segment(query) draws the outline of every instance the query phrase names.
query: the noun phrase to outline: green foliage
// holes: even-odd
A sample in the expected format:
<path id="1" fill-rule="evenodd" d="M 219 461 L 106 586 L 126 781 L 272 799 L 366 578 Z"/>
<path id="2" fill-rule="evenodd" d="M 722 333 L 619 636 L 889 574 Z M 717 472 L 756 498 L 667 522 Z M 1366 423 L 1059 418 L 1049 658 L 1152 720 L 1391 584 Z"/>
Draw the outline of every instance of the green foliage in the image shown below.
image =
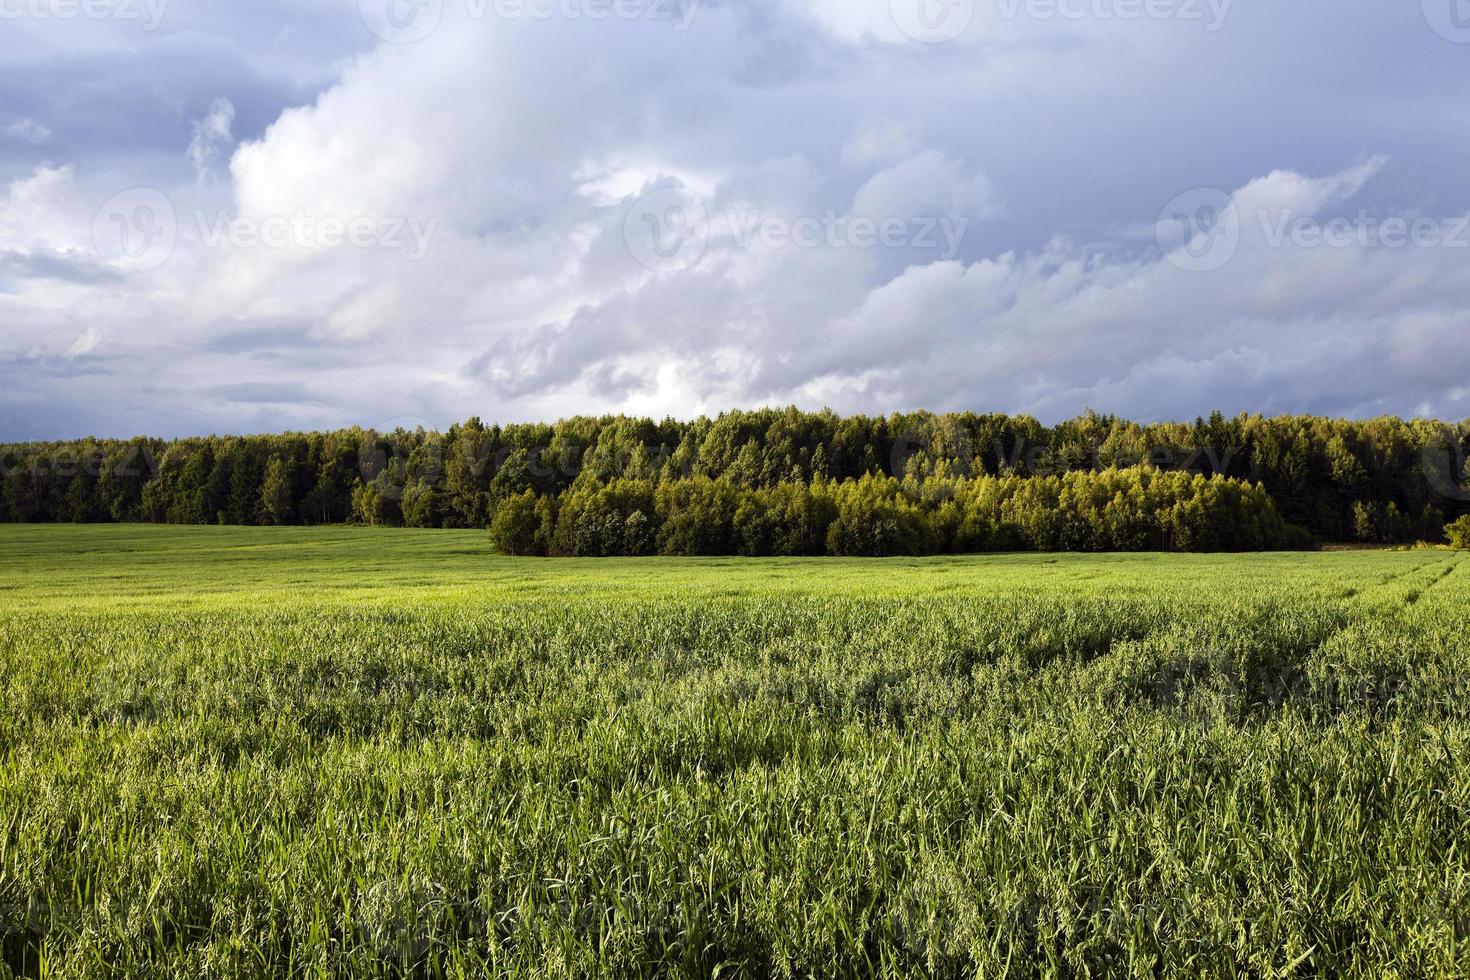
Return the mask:
<path id="1" fill-rule="evenodd" d="M 291 523 L 294 515 L 292 484 L 285 461 L 274 455 L 267 465 L 263 482 L 260 504 L 260 511 L 262 522 L 268 524 L 283 525 Z"/>
<path id="2" fill-rule="evenodd" d="M 615 417 L 565 419 L 552 425 L 488 425 L 476 417 L 440 433 L 400 430 L 124 441 L 93 440 L 0 446 L 0 522 L 339 523 L 436 528 L 487 528 L 503 501 L 527 493 L 573 504 L 571 520 L 555 544 L 560 554 L 621 554 L 653 548 L 670 555 L 882 553 L 1040 548 L 1205 550 L 1279 538 L 1246 487 L 1264 488 L 1293 543 L 1306 538 L 1388 544 L 1436 538 L 1445 522 L 1470 513 L 1465 483 L 1470 425 L 1386 418 L 1362 421 L 1246 415 L 1147 425 L 1092 413 L 1049 427 L 1025 416 L 913 413 L 849 418 L 788 408 L 733 412 L 686 422 Z M 1211 484 L 1166 521 L 1143 488 L 1118 487 L 1103 497 L 1108 472 L 1137 470 L 1234 481 Z M 1005 493 L 1011 513 L 968 508 L 956 484 L 986 478 L 1037 481 Z M 654 500 L 625 534 L 632 511 L 594 494 L 620 480 L 653 487 Z M 1250 530 L 1223 532 L 1205 526 L 1233 509 L 1246 518 Z M 1095 477 L 1077 492 L 1057 483 L 1075 473 Z M 845 489 L 866 479 L 899 481 L 902 502 L 880 483 Z M 270 461 L 278 459 L 270 506 L 263 507 Z"/>
<path id="3" fill-rule="evenodd" d="M 549 531 L 544 527 L 539 513 L 535 494 L 529 490 L 521 494 L 507 498 L 498 506 L 490 527 L 491 540 L 499 553 L 511 556 L 547 556 L 549 547 Z"/>
<path id="4" fill-rule="evenodd" d="M 358 481 L 352 492 L 353 512 L 356 520 L 370 526 L 394 526 L 403 524 L 402 502 L 405 490 L 404 466 L 400 459 L 390 459 L 366 482 Z"/>
<path id="5" fill-rule="evenodd" d="M 705 476 L 696 476 L 685 480 L 667 480 L 659 485 L 656 492 L 655 512 L 662 525 L 657 538 L 660 553 L 666 555 L 709 556 L 735 554 L 736 548 L 734 524 L 741 502 L 741 490 L 727 482 Z"/>
<path id="6" fill-rule="evenodd" d="M 738 553 L 749 557 L 764 556 L 808 556 L 825 554 L 828 531 L 837 518 L 837 505 L 824 478 L 818 476 L 814 484 L 782 483 L 767 490 L 756 490 L 744 495 L 733 519 L 732 528 Z"/>
<path id="7" fill-rule="evenodd" d="M 902 493 L 900 481 L 891 478 L 870 475 L 834 487 L 837 515 L 827 534 L 828 553 L 846 557 L 882 557 L 933 553 L 937 544 L 928 514 Z"/>
<path id="8" fill-rule="evenodd" d="M 655 544 L 654 526 L 649 516 L 654 510 L 653 485 L 647 481 L 618 479 L 606 485 L 586 483 L 566 493 L 557 501 L 555 530 L 551 538 L 551 554 L 561 557 L 598 557 L 653 554 Z"/>
<path id="9" fill-rule="evenodd" d="M 1470 514 L 1458 519 L 1445 527 L 1444 532 L 1452 547 L 1461 550 L 1470 550 Z"/>
<path id="10" fill-rule="evenodd" d="M 495 556 L 481 531 L 167 527 L 10 527 L 0 538 L 0 975 L 71 977 L 913 977 L 1038 976 L 1460 977 L 1470 975 L 1470 652 L 1463 643 L 1470 565 L 1445 551 L 1228 556 L 1049 556 L 857 560 L 531 562 Z M 919 497 L 862 479 L 840 490 L 776 483 L 761 510 L 842 508 L 863 516 Z M 1116 473 L 1103 483 L 1048 487 L 1106 513 L 1118 496 L 1166 500 L 1181 488 Z M 602 501 L 628 528 L 642 483 Z M 544 527 L 547 495 L 522 494 L 513 509 Z M 975 516 L 1001 513 L 1006 483 L 995 481 Z"/>

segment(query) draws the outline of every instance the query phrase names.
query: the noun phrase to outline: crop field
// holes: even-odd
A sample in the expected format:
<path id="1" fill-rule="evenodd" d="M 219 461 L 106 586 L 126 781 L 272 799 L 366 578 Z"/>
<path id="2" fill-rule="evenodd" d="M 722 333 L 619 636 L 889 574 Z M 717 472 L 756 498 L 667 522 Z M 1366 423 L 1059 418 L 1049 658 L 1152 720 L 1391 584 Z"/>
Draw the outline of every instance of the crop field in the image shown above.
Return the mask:
<path id="1" fill-rule="evenodd" d="M 1232 556 L 1004 556 L 893 561 L 620 559 L 552 562 L 495 557 L 483 533 L 409 530 L 0 526 L 0 931 L 5 969 L 22 976 L 173 977 L 403 976 L 692 977 L 973 976 L 1470 977 L 1470 564 L 1450 551 Z"/>

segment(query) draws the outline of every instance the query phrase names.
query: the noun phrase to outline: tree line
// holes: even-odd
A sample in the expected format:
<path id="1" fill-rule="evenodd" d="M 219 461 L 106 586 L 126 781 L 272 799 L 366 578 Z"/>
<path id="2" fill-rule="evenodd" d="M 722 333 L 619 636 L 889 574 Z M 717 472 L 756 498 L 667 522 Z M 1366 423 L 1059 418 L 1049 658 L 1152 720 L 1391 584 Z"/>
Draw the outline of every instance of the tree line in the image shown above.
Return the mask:
<path id="1" fill-rule="evenodd" d="M 549 424 L 489 425 L 473 418 L 444 432 L 348 430 L 263 436 L 73 441 L 0 445 L 0 522 L 150 522 L 188 524 L 362 524 L 490 529 L 503 550 L 527 554 L 908 554 L 992 550 L 1235 550 L 1300 546 L 1309 540 L 1390 543 L 1442 539 L 1445 522 L 1470 514 L 1470 424 L 1384 418 L 1363 421 L 1248 415 L 1146 425 L 1092 412 L 1051 427 L 1025 416 L 921 413 L 848 417 L 791 408 L 733 412 L 691 421 L 577 417 Z"/>

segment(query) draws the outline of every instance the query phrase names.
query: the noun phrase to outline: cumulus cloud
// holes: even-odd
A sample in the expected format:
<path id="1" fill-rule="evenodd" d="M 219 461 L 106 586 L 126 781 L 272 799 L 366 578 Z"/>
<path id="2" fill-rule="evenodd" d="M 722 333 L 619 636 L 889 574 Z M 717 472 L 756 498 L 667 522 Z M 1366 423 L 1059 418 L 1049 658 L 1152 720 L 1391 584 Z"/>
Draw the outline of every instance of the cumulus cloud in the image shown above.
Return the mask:
<path id="1" fill-rule="evenodd" d="M 1287 170 L 1278 170 L 1252 181 L 1233 195 L 1236 204 L 1243 210 L 1270 213 L 1290 212 L 1306 216 L 1316 215 L 1326 208 L 1342 204 L 1360 192 L 1369 180 L 1380 173 L 1390 161 L 1385 155 L 1377 155 L 1365 162 L 1328 176 L 1315 178 Z"/>
<path id="2" fill-rule="evenodd" d="M 19 156 L 0 180 L 0 356 L 28 378 L 0 394 L 0 436 L 300 428 L 413 417 L 444 425 L 473 413 L 502 421 L 607 411 L 681 414 L 784 401 L 868 413 L 913 408 L 1027 411 L 1052 420 L 1091 407 L 1145 418 L 1188 417 L 1214 409 L 1467 415 L 1469 271 L 1452 226 L 1470 208 L 1456 164 L 1464 150 L 1450 83 L 1460 63 L 1411 11 L 1362 10 L 1324 24 L 1296 8 L 1237 9 L 1219 32 L 1185 21 L 1097 22 L 1004 16 L 984 4 L 952 39 L 917 38 L 889 0 L 704 3 L 682 30 L 666 19 L 498 18 L 492 6 L 446 4 L 439 27 L 414 43 L 379 43 L 346 1 L 313 9 L 289 38 L 266 29 L 267 14 L 219 13 L 174 25 L 156 39 L 100 31 L 86 42 L 144 57 L 154 44 L 180 58 L 245 65 L 207 92 L 164 83 L 130 92 L 157 130 L 131 155 L 72 100 L 23 109 L 79 141 L 50 164 Z M 1325 240 L 1307 233 L 1344 220 L 1351 229 L 1397 217 L 1434 220 L 1437 241 Z M 55 48 L 30 67 L 82 92 L 90 71 L 75 49 Z M 1394 93 L 1350 68 L 1387 48 L 1406 75 Z M 1169 201 L 1192 190 L 1186 240 L 1168 240 Z M 97 242 L 118 229 L 154 249 L 142 258 Z M 1288 77 L 1262 78 L 1263 60 Z"/>
<path id="3" fill-rule="evenodd" d="M 60 231 L 55 220 L 55 210 L 73 183 L 75 174 L 73 165 L 55 166 L 43 164 L 28 174 L 17 178 L 8 185 L 0 209 L 0 241 L 17 248 L 56 240 L 54 236 Z"/>

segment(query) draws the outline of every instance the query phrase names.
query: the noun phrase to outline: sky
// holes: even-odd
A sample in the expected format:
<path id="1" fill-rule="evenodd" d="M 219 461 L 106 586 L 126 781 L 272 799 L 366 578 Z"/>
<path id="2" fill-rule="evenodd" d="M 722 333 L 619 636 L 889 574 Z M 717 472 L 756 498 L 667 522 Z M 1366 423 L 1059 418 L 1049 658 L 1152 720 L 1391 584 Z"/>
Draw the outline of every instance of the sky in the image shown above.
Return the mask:
<path id="1" fill-rule="evenodd" d="M 499 423 L 611 412 L 684 418 L 770 404 L 873 414 L 917 409 L 1027 413 L 1051 423 L 1091 409 L 1146 421 L 1193 418 L 1210 411 L 1467 418 L 1470 402 L 1470 0 L 712 0 L 0 0 L 0 440 L 445 426 L 473 415 Z"/>

